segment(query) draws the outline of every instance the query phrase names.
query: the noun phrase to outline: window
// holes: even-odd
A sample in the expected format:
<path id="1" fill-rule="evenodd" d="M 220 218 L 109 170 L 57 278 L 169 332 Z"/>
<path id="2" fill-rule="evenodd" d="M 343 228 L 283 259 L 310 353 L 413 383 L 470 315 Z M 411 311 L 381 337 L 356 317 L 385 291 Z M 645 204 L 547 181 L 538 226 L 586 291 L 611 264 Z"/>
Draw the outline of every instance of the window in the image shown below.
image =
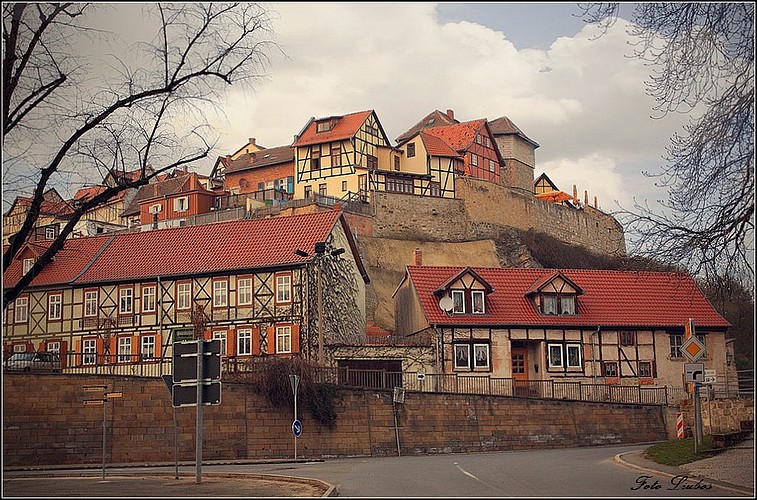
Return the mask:
<path id="1" fill-rule="evenodd" d="M 287 273 L 288 274 L 280 274 L 276 275 L 275 279 L 276 293 L 276 303 L 291 303 L 291 274 Z"/>
<path id="2" fill-rule="evenodd" d="M 566 344 L 567 356 L 567 368 L 582 368 L 581 357 L 581 346 L 578 344 Z"/>
<path id="3" fill-rule="evenodd" d="M 214 331 L 212 334 L 212 339 L 221 341 L 220 342 L 221 357 L 227 357 L 227 331 Z"/>
<path id="4" fill-rule="evenodd" d="M 84 292 L 84 317 L 96 317 L 98 314 L 98 290 L 88 290 Z"/>
<path id="5" fill-rule="evenodd" d="M 494 161 L 490 159 L 488 162 L 489 164 L 489 171 L 491 172 L 495 172 L 495 163 Z"/>
<path id="6" fill-rule="evenodd" d="M 45 239 L 48 240 L 52 240 L 56 238 L 56 231 L 54 227 L 46 227 L 45 230 Z"/>
<path id="7" fill-rule="evenodd" d="M 478 164 L 478 156 L 475 154 L 471 153 L 471 163 L 473 166 L 477 166 Z"/>
<path id="8" fill-rule="evenodd" d="M 331 121 L 329 120 L 326 120 L 322 121 L 316 122 L 316 133 L 325 132 L 331 130 L 332 126 L 331 125 Z"/>
<path id="9" fill-rule="evenodd" d="M 14 344 L 13 347 L 13 351 L 14 353 L 21 352 L 26 352 L 26 344 Z"/>
<path id="10" fill-rule="evenodd" d="M 465 369 L 470 368 L 469 356 L 470 356 L 470 344 L 454 344 L 454 369 Z"/>
<path id="11" fill-rule="evenodd" d="M 488 136 L 484 136 L 484 142 L 486 147 L 489 148 L 491 147 L 491 142 Z"/>
<path id="12" fill-rule="evenodd" d="M 237 280 L 237 301 L 238 305 L 252 305 L 252 278 L 241 278 Z"/>
<path id="13" fill-rule="evenodd" d="M 34 263 L 35 262 L 33 258 L 27 258 L 23 260 L 23 274 L 25 275 L 33 267 Z"/>
<path id="14" fill-rule="evenodd" d="M 415 142 L 411 143 L 407 143 L 407 157 L 410 158 L 414 157 L 416 154 Z"/>
<path id="15" fill-rule="evenodd" d="M 375 156 L 368 154 L 367 157 L 367 168 L 370 169 L 377 169 L 378 167 L 378 158 Z"/>
<path id="16" fill-rule="evenodd" d="M 177 309 L 182 310 L 186 310 L 191 308 L 191 283 L 177 283 Z"/>
<path id="17" fill-rule="evenodd" d="M 408 179 L 390 176 L 387 176 L 385 182 L 385 190 L 388 192 L 402 193 L 413 194 L 413 179 Z"/>
<path id="18" fill-rule="evenodd" d="M 670 358 L 681 358 L 683 355 L 681 349 L 683 342 L 683 335 L 674 334 L 669 336 L 670 346 Z"/>
<path id="19" fill-rule="evenodd" d="M 400 159 L 398 156 L 394 156 L 394 170 L 396 171 L 400 171 Z"/>
<path id="20" fill-rule="evenodd" d="M 430 182 L 429 186 L 430 188 L 430 195 L 433 196 L 437 197 L 441 196 L 441 192 L 440 183 L 438 182 Z"/>
<path id="21" fill-rule="evenodd" d="M 153 335 L 145 335 L 141 337 L 141 345 L 140 352 L 143 359 L 154 359 L 155 357 L 156 337 Z"/>
<path id="22" fill-rule="evenodd" d="M 475 137 L 475 142 L 478 144 L 482 144 L 482 137 L 481 135 L 477 133 Z"/>
<path id="23" fill-rule="evenodd" d="M 319 184 L 319 195 L 326 196 L 327 194 L 327 184 L 323 183 L 321 184 Z"/>
<path id="24" fill-rule="evenodd" d="M 312 187 L 310 186 L 305 186 L 304 189 L 304 198 L 307 199 L 311 198 L 312 196 Z"/>
<path id="25" fill-rule="evenodd" d="M 332 166 L 341 166 L 342 162 L 341 151 L 341 146 L 337 144 L 331 146 L 331 162 Z"/>
<path id="26" fill-rule="evenodd" d="M 118 337 L 117 348 L 117 363 L 127 363 L 131 361 L 131 356 L 132 338 L 129 336 L 122 336 Z"/>
<path id="27" fill-rule="evenodd" d="M 603 376 L 608 377 L 617 377 L 618 375 L 617 366 L 617 362 L 603 362 L 602 367 L 602 372 Z"/>
<path id="28" fill-rule="evenodd" d="M 560 295 L 560 302 L 561 314 L 566 315 L 575 315 L 575 296 L 571 295 Z"/>
<path id="29" fill-rule="evenodd" d="M 119 288 L 119 314 L 133 314 L 133 288 L 129 287 L 127 288 Z"/>
<path id="30" fill-rule="evenodd" d="M 649 378 L 653 377 L 652 367 L 652 363 L 649 361 L 639 361 L 638 366 L 638 377 Z"/>
<path id="31" fill-rule="evenodd" d="M 89 365 L 96 364 L 96 339 L 84 339 L 82 342 L 82 363 L 85 365 Z"/>
<path id="32" fill-rule="evenodd" d="M 188 210 L 189 208 L 189 201 L 188 197 L 184 196 L 186 197 L 181 197 L 174 199 L 174 210 L 177 212 L 183 212 Z"/>
<path id="33" fill-rule="evenodd" d="M 156 286 L 142 286 L 142 312 L 156 312 Z"/>
<path id="34" fill-rule="evenodd" d="M 347 190 L 347 181 L 342 181 L 341 184 L 341 188 L 342 192 L 346 192 Z"/>
<path id="35" fill-rule="evenodd" d="M 48 297 L 48 320 L 62 320 L 62 294 L 50 294 Z"/>
<path id="36" fill-rule="evenodd" d="M 19 296 L 15 302 L 15 306 L 14 323 L 26 323 L 28 320 L 28 296 Z"/>
<path id="37" fill-rule="evenodd" d="M 548 363 L 549 367 L 563 367 L 563 353 L 562 344 L 548 344 Z"/>
<path id="38" fill-rule="evenodd" d="M 149 213 L 157 215 L 162 209 L 162 205 L 160 204 L 152 204 L 149 208 Z"/>
<path id="39" fill-rule="evenodd" d="M 474 368 L 483 368 L 485 369 L 489 368 L 489 344 L 474 344 Z"/>
<path id="40" fill-rule="evenodd" d="M 452 313 L 465 313 L 464 292 L 460 290 L 453 290 L 452 293 L 453 304 L 453 308 Z"/>
<path id="41" fill-rule="evenodd" d="M 557 314 L 557 299 L 556 295 L 542 295 L 542 310 L 543 314 L 551 315 L 552 314 Z"/>
<path id="42" fill-rule="evenodd" d="M 252 330 L 248 328 L 243 329 L 239 329 L 237 332 L 237 355 L 248 355 L 252 354 Z"/>
<path id="43" fill-rule="evenodd" d="M 213 283 L 213 307 L 226 307 L 228 304 L 228 282 L 225 280 L 214 280 Z"/>
<path id="44" fill-rule="evenodd" d="M 475 290 L 471 292 L 472 296 L 472 314 L 485 314 L 485 296 L 483 291 Z"/>
<path id="45" fill-rule="evenodd" d="M 49 352 L 56 353 L 60 354 L 61 348 L 61 342 L 57 341 L 50 341 L 46 343 L 46 351 Z"/>
<path id="46" fill-rule="evenodd" d="M 635 345 L 635 331 L 620 331 L 620 344 L 623 346 L 631 346 Z"/>
<path id="47" fill-rule="evenodd" d="M 310 166 L 311 170 L 320 170 L 320 150 L 317 150 L 313 149 L 311 153 L 311 155 Z"/>
<path id="48" fill-rule="evenodd" d="M 291 353 L 291 343 L 292 339 L 291 330 L 291 326 L 276 326 L 276 353 Z"/>

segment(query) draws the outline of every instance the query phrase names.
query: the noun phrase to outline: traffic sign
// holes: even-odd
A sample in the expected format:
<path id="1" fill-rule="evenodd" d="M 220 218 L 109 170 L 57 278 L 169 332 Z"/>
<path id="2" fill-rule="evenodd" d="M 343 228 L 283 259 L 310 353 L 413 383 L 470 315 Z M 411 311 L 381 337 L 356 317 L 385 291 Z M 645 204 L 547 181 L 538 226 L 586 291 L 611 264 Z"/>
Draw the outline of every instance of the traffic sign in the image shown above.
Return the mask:
<path id="1" fill-rule="evenodd" d="M 684 378 L 686 383 L 704 383 L 704 365 L 701 363 L 684 363 Z"/>
<path id="2" fill-rule="evenodd" d="M 214 340 L 186 341 L 174 342 L 173 347 L 172 359 L 173 383 L 178 384 L 197 381 L 197 359 L 198 343 L 201 344 L 201 348 L 204 356 L 203 363 L 203 372 L 201 380 L 208 381 L 216 381 L 220 380 L 221 368 L 221 344 L 219 339 Z"/>
<path id="3" fill-rule="evenodd" d="M 691 336 L 682 345 L 681 349 L 685 356 L 693 363 L 694 363 L 706 354 L 706 349 L 704 345 L 698 340 L 696 336 Z"/>
<path id="4" fill-rule="evenodd" d="M 292 430 L 295 437 L 296 438 L 300 436 L 302 432 L 303 428 L 302 427 L 302 423 L 298 420 L 294 420 L 292 424 Z"/>
<path id="5" fill-rule="evenodd" d="M 197 384 L 185 385 L 174 384 L 172 390 L 172 399 L 173 407 L 196 406 L 197 396 Z M 221 401 L 221 382 L 216 381 L 214 382 L 200 382 L 204 386 L 202 389 L 203 406 L 210 405 L 218 405 Z"/>
<path id="6" fill-rule="evenodd" d="M 705 369 L 704 372 L 704 383 L 707 384 L 712 385 L 710 384 L 715 384 L 717 380 L 716 371 L 715 369 Z"/>

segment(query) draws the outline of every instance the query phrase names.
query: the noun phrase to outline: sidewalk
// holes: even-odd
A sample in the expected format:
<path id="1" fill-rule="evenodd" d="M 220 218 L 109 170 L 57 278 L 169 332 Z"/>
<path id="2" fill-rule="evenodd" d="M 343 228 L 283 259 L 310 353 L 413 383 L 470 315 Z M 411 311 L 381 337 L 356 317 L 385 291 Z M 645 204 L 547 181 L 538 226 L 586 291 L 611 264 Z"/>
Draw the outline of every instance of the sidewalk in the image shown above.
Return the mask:
<path id="1" fill-rule="evenodd" d="M 648 459 L 643 456 L 644 450 L 616 455 L 615 460 L 623 464 L 646 472 L 653 475 L 663 476 L 673 478 L 688 477 L 687 483 L 695 483 L 701 479 L 703 483 L 707 483 L 736 493 L 754 497 L 755 484 L 754 473 L 754 438 L 752 437 L 736 446 L 727 449 L 712 457 L 681 465 L 677 467 L 660 464 Z"/>

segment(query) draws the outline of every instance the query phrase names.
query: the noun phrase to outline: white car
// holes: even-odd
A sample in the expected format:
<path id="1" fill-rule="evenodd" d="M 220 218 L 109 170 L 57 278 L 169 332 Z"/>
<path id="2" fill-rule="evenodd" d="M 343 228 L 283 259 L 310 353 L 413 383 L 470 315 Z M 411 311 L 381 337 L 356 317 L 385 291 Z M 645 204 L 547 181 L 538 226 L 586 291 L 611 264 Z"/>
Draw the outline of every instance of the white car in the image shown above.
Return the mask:
<path id="1" fill-rule="evenodd" d="M 52 352 L 18 352 L 13 354 L 5 361 L 4 365 L 5 371 L 14 371 L 31 372 L 44 371 L 61 372 L 61 364 L 59 354 Z"/>

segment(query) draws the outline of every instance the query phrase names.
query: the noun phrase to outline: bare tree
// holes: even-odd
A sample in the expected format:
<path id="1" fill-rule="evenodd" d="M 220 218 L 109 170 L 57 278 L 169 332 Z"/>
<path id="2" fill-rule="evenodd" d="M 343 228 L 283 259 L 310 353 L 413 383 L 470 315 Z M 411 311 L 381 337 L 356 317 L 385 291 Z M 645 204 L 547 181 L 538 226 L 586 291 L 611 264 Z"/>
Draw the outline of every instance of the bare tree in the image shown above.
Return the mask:
<path id="1" fill-rule="evenodd" d="M 664 157 L 665 163 L 660 172 L 643 174 L 657 179 L 656 185 L 667 190 L 668 198 L 655 207 L 636 201 L 633 208 L 620 210 L 617 214 L 637 251 L 649 257 L 671 264 L 684 266 L 692 273 L 710 281 L 717 278 L 724 282 L 735 276 L 744 283 L 754 283 L 754 233 L 754 3 L 694 2 L 689 3 L 637 3 L 631 15 L 632 26 L 629 32 L 634 41 L 635 55 L 651 65 L 652 72 L 647 83 L 647 93 L 657 101 L 654 110 L 659 118 L 670 112 L 689 113 L 691 118 L 682 133 L 674 135 Z M 578 4 L 584 20 L 608 28 L 617 21 L 621 4 L 617 3 Z"/>
<path id="2" fill-rule="evenodd" d="M 39 216 L 44 193 L 56 182 L 77 177 L 96 183 L 110 173 L 140 170 L 137 178 L 119 177 L 114 185 L 75 206 L 73 214 L 44 254 L 14 287 L 4 289 L 3 306 L 4 310 L 54 257 L 83 215 L 126 189 L 141 187 L 161 173 L 207 157 L 215 144 L 210 138 L 204 111 L 221 99 L 223 91 L 235 83 L 249 84 L 264 75 L 270 51 L 279 47 L 272 41 L 271 13 L 255 3 L 211 3 L 147 4 L 138 25 L 128 31 L 151 30 L 152 40 L 139 40 L 120 56 L 112 55 L 106 65 L 102 60 L 90 60 L 80 52 L 82 39 L 95 47 L 108 35 L 104 28 L 96 26 L 98 9 L 121 8 L 113 5 L 72 3 L 3 3 L 3 181 L 4 191 L 16 179 L 32 180 L 33 194 L 27 217 L 3 255 L 3 273 L 31 235 Z"/>

